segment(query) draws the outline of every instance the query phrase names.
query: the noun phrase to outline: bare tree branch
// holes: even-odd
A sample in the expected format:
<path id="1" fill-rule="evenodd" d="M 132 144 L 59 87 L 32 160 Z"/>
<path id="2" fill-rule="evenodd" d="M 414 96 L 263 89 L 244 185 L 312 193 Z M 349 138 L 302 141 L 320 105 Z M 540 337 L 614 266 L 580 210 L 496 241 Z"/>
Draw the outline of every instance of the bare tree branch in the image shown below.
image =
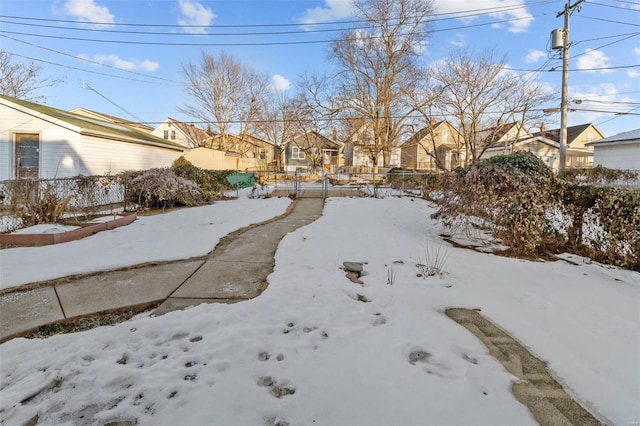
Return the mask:
<path id="1" fill-rule="evenodd" d="M 518 122 L 517 131 L 511 138 L 514 143 L 520 136 L 525 124 L 537 118 L 535 109 L 549 101 L 551 95 L 543 86 L 506 71 L 506 56 L 497 54 L 492 47 L 479 52 L 473 52 L 469 50 L 457 50 L 451 53 L 447 59 L 436 63 L 431 69 L 431 77 L 435 84 L 442 88 L 442 94 L 437 100 L 435 104 L 441 114 L 454 120 L 463 138 L 466 164 L 477 162 L 489 145 L 504 129 L 499 123 Z"/>
<path id="2" fill-rule="evenodd" d="M 0 50 L 0 93 L 6 95 L 16 98 L 33 101 L 46 101 L 46 97 L 42 95 L 35 95 L 34 92 L 47 87 L 51 87 L 64 82 L 64 78 L 49 78 L 41 76 L 42 71 L 42 67 L 33 63 L 25 64 L 14 61 L 12 55 L 4 51 Z"/>
<path id="3" fill-rule="evenodd" d="M 355 3 L 358 17 L 368 22 L 367 28 L 347 32 L 331 44 L 331 56 L 338 68 L 337 76 L 333 80 L 336 85 L 336 95 L 333 100 L 337 108 L 349 116 L 355 116 L 363 119 L 367 138 L 361 144 L 370 153 L 376 170 L 378 154 L 382 152 L 385 165 L 389 162 L 392 147 L 397 144 L 405 122 L 414 110 L 408 95 L 420 86 L 426 77 L 418 65 L 422 46 L 425 38 L 428 20 L 434 9 L 432 0 L 363 0 Z"/>
<path id="4" fill-rule="evenodd" d="M 202 121 L 211 123 L 211 129 L 220 136 L 215 139 L 219 142 L 221 149 L 227 149 L 227 144 L 231 143 L 227 135 L 234 134 L 239 135 L 233 140 L 234 145 L 239 137 L 243 146 L 247 135 L 255 130 L 255 123 L 260 113 L 264 109 L 268 92 L 270 86 L 268 76 L 256 72 L 225 52 L 221 52 L 217 57 L 203 52 L 200 62 L 183 64 L 182 70 L 186 80 L 186 90 L 192 102 L 179 109 L 183 112 Z M 240 154 L 245 154 L 245 147 L 239 147 Z"/>

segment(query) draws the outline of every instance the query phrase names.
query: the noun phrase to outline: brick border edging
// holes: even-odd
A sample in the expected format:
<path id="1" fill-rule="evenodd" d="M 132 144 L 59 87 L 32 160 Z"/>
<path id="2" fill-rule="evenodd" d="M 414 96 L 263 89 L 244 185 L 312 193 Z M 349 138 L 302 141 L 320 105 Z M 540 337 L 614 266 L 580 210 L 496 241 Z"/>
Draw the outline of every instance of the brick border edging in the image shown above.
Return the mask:
<path id="1" fill-rule="evenodd" d="M 137 219 L 137 214 L 135 212 L 113 220 L 82 226 L 81 228 L 61 233 L 45 234 L 0 234 L 0 247 L 4 248 L 13 247 L 23 247 L 42 246 L 68 242 L 83 238 L 105 230 L 111 230 L 119 227 L 128 225 Z"/>
<path id="2" fill-rule="evenodd" d="M 606 424 L 600 421 L 569 395 L 560 383 L 549 374 L 546 363 L 535 356 L 527 349 L 510 335 L 481 314 L 478 309 L 448 308 L 444 312 L 448 317 L 475 335 L 487 348 L 490 354 L 500 362 L 508 372 L 520 379 L 512 384 L 512 393 L 520 402 L 528 408 L 535 419 L 542 426 L 572 425 L 577 426 L 595 426 Z"/>

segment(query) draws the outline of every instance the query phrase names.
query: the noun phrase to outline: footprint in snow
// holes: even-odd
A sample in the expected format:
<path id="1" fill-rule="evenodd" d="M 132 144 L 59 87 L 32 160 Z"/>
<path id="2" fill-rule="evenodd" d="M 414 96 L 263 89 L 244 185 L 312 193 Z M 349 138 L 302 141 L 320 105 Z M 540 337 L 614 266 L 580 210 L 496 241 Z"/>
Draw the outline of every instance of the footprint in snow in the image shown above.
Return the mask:
<path id="1" fill-rule="evenodd" d="M 388 321 L 386 317 L 380 313 L 375 313 L 371 324 L 374 326 L 378 326 L 386 324 Z"/>
<path id="2" fill-rule="evenodd" d="M 260 353 L 259 352 L 258 357 L 259 361 L 268 361 L 272 358 L 272 354 L 268 352 L 265 351 Z M 285 356 L 281 353 L 278 353 L 275 358 L 275 360 L 279 362 L 284 360 Z"/>
<path id="3" fill-rule="evenodd" d="M 445 378 L 459 378 L 464 376 L 466 372 L 466 368 L 463 366 L 454 367 L 449 361 L 439 359 L 427 351 L 422 349 L 417 349 L 410 353 L 408 358 L 410 365 L 421 365 L 426 373 L 436 375 Z M 464 359 L 471 363 L 478 363 L 474 358 Z"/>
<path id="4" fill-rule="evenodd" d="M 282 398 L 282 397 L 295 394 L 296 388 L 290 385 L 287 380 L 278 382 L 277 380 L 270 376 L 263 376 L 258 379 L 257 385 L 269 389 L 270 393 L 277 398 Z"/>

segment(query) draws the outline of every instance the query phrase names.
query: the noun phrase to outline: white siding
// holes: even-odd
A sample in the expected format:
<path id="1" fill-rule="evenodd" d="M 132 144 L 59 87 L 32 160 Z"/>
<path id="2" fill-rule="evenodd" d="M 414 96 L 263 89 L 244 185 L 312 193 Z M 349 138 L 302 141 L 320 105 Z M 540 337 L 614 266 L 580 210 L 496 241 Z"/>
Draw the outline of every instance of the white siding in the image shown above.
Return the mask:
<path id="1" fill-rule="evenodd" d="M 151 132 L 151 134 L 157 137 L 164 139 L 164 132 L 167 131 L 168 137 L 165 139 L 171 142 L 179 144 L 187 148 L 192 148 L 197 147 L 185 136 L 183 132 L 179 130 L 177 126 L 166 121 L 162 123 Z M 172 133 L 173 131 L 175 134 L 175 139 L 171 139 Z"/>
<path id="2" fill-rule="evenodd" d="M 79 171 L 78 152 L 80 148 L 80 138 L 79 134 L 41 119 L 4 106 L 0 104 L 0 181 L 15 178 L 14 135 L 18 133 L 34 133 L 40 135 L 40 177 L 50 178 L 57 177 L 64 177 L 77 175 Z"/>
<path id="3" fill-rule="evenodd" d="M 15 179 L 15 148 L 14 135 L 18 133 L 32 133 L 40 135 L 39 178 L 70 177 L 80 175 L 99 175 L 109 173 L 113 174 L 126 170 L 141 170 L 160 167 L 169 167 L 173 161 L 182 155 L 182 151 L 81 135 L 74 126 L 63 122 L 61 126 L 31 115 L 0 104 L 0 180 Z"/>
<path id="4" fill-rule="evenodd" d="M 127 170 L 144 170 L 152 168 L 169 167 L 184 152 L 156 147 L 124 142 L 107 140 L 94 137 L 84 136 L 82 144 L 82 154 L 80 158 L 82 167 L 79 173 L 89 175 L 100 175 L 108 173 L 114 174 Z"/>
<path id="5" fill-rule="evenodd" d="M 607 168 L 625 170 L 640 170 L 640 142 L 616 145 L 602 146 L 595 145 L 594 154 L 594 159 L 593 166 L 600 165 Z"/>

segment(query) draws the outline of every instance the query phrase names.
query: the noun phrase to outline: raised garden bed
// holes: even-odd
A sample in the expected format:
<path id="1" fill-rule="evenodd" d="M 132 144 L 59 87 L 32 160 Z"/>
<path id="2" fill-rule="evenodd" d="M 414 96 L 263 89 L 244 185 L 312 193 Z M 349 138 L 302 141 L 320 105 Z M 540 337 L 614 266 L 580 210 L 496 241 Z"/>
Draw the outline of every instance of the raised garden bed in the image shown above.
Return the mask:
<path id="1" fill-rule="evenodd" d="M 36 233 L 32 234 L 26 233 L 22 233 L 0 234 L 0 247 L 4 248 L 8 247 L 41 246 L 62 243 L 72 241 L 92 235 L 101 231 L 113 229 L 130 224 L 137 219 L 137 213 L 132 213 L 111 220 L 98 222 L 82 223 L 75 223 L 79 228 L 59 233 Z"/>

